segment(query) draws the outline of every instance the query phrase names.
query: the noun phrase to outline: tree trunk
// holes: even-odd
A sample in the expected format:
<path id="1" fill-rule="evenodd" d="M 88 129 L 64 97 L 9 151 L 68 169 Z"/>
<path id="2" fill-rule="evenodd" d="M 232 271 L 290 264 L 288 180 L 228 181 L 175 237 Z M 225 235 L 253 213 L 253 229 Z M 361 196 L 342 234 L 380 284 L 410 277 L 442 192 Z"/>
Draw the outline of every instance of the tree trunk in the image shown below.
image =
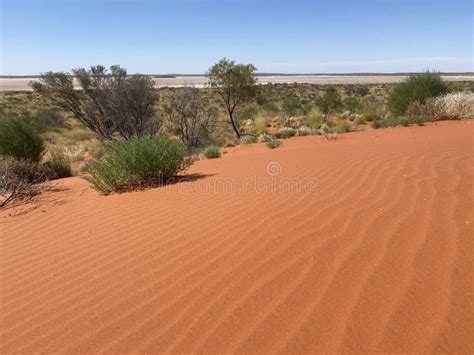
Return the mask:
<path id="1" fill-rule="evenodd" d="M 242 138 L 241 137 L 241 134 L 239 130 L 236 126 L 233 118 L 233 114 L 230 110 L 229 112 L 230 120 L 233 128 L 236 134 L 238 139 Z"/>

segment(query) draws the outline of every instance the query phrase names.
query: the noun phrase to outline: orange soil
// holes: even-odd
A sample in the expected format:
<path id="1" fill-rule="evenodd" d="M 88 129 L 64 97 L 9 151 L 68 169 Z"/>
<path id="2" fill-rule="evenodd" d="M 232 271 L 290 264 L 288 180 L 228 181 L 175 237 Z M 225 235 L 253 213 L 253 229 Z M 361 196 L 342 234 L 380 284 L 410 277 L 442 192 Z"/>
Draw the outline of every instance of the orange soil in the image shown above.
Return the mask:
<path id="1" fill-rule="evenodd" d="M 271 150 L 262 145 L 240 147 L 218 160 L 197 162 L 188 173 L 203 175 L 191 181 L 138 192 L 100 196 L 78 177 L 61 181 L 69 190 L 46 195 L 33 211 L 9 210 L 0 218 L 1 236 L 1 352 L 72 352 L 103 351 L 112 352 L 145 351 L 177 353 L 211 352 L 296 353 L 345 351 L 422 352 L 474 352 L 473 258 L 474 195 L 474 121 L 438 123 L 424 127 L 399 128 L 348 134 L 338 141 L 324 141 L 320 136 L 288 139 L 282 148 Z M 305 190 L 310 179 L 316 179 L 316 189 Z M 267 164 L 276 161 L 273 172 L 268 176 Z M 282 182 L 290 180 L 295 184 L 288 190 Z"/>

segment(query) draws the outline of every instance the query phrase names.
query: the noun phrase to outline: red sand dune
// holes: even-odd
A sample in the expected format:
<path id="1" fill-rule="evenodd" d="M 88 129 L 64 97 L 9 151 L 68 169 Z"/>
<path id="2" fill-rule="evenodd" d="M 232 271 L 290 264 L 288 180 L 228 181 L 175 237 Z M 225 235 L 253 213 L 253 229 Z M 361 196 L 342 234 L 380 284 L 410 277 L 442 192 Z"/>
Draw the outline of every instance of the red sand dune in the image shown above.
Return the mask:
<path id="1" fill-rule="evenodd" d="M 1 237 L 1 352 L 115 352 L 142 351 L 169 353 L 304 353 L 346 351 L 353 352 L 474 352 L 473 226 L 474 222 L 474 121 L 438 123 L 424 127 L 397 128 L 348 134 L 338 141 L 324 141 L 320 136 L 288 139 L 282 148 L 271 150 L 262 145 L 240 147 L 217 160 L 197 162 L 188 173 L 198 175 L 193 181 L 138 192 L 100 196 L 78 177 L 61 181 L 69 189 L 42 197 L 33 210 L 7 210 L 0 219 Z M 267 173 L 268 163 L 275 163 Z"/>

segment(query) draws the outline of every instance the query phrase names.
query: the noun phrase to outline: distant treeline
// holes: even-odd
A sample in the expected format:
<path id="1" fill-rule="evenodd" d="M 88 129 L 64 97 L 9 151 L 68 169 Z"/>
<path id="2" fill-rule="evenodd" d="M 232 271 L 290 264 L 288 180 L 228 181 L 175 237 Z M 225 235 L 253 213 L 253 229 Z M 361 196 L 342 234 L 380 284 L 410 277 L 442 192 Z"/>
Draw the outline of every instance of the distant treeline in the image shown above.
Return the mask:
<path id="1" fill-rule="evenodd" d="M 417 73 L 413 72 L 398 72 L 396 73 L 297 73 L 293 74 L 285 73 L 255 73 L 254 75 L 257 77 L 280 76 L 285 76 L 289 77 L 294 76 L 358 76 L 408 76 Z M 206 74 L 130 74 L 127 76 L 142 75 L 146 75 L 150 76 L 154 78 L 165 78 L 188 77 L 199 77 L 206 76 Z M 474 75 L 474 72 L 439 72 L 438 74 L 446 76 L 446 75 L 453 76 L 470 76 Z M 0 78 L 40 78 L 42 75 L 0 75 Z"/>

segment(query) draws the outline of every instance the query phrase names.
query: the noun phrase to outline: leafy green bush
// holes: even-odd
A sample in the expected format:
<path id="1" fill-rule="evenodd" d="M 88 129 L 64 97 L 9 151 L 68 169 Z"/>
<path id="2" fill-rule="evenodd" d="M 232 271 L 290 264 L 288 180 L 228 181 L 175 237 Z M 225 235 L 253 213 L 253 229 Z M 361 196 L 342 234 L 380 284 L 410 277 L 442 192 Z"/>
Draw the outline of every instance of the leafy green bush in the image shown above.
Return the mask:
<path id="1" fill-rule="evenodd" d="M 274 139 L 267 141 L 266 144 L 269 149 L 274 149 L 280 147 L 282 145 L 282 141 Z"/>
<path id="2" fill-rule="evenodd" d="M 91 161 L 86 167 L 85 171 L 91 175 L 85 178 L 99 191 L 104 194 L 115 191 L 126 190 L 132 188 L 149 185 L 157 185 L 166 183 L 175 175 L 186 167 L 185 162 L 185 158 L 186 150 L 184 145 L 176 141 L 163 136 L 156 137 L 143 137 L 139 138 L 135 137 L 127 141 L 122 141 L 109 145 L 102 159 Z"/>
<path id="3" fill-rule="evenodd" d="M 301 102 L 299 98 L 295 96 L 293 96 L 283 101 L 283 109 L 284 113 L 288 116 L 294 116 L 299 114 L 303 111 L 303 107 Z"/>
<path id="4" fill-rule="evenodd" d="M 286 139 L 292 137 L 296 135 L 296 131 L 294 129 L 285 127 L 284 128 L 280 128 L 276 133 L 275 136 L 280 139 Z"/>
<path id="5" fill-rule="evenodd" d="M 360 100 L 356 97 L 348 97 L 343 100 L 343 102 L 344 108 L 353 113 L 359 112 L 362 106 L 362 104 Z"/>
<path id="6" fill-rule="evenodd" d="M 15 117 L 0 119 L 0 155 L 5 156 L 9 156 L 19 160 L 29 160 L 34 162 L 38 162 L 41 160 L 45 147 L 43 138 L 39 134 L 38 128 L 34 126 L 31 122 Z"/>
<path id="7" fill-rule="evenodd" d="M 322 113 L 327 114 L 336 112 L 340 112 L 343 107 L 343 103 L 342 103 L 340 94 L 336 90 L 332 89 L 327 91 L 322 95 L 316 98 L 316 102 L 315 103 L 318 108 Z"/>
<path id="8" fill-rule="evenodd" d="M 214 146 L 210 146 L 205 149 L 203 153 L 204 155 L 207 159 L 215 159 L 220 157 L 221 155 L 220 149 Z"/>
<path id="9" fill-rule="evenodd" d="M 444 82 L 439 74 L 427 71 L 427 72 L 415 74 L 411 75 L 407 80 L 395 86 L 395 87 L 388 99 L 388 107 L 391 113 L 395 115 L 403 115 L 411 103 L 418 102 L 423 105 L 427 99 L 447 93 L 449 89 L 446 83 Z"/>

